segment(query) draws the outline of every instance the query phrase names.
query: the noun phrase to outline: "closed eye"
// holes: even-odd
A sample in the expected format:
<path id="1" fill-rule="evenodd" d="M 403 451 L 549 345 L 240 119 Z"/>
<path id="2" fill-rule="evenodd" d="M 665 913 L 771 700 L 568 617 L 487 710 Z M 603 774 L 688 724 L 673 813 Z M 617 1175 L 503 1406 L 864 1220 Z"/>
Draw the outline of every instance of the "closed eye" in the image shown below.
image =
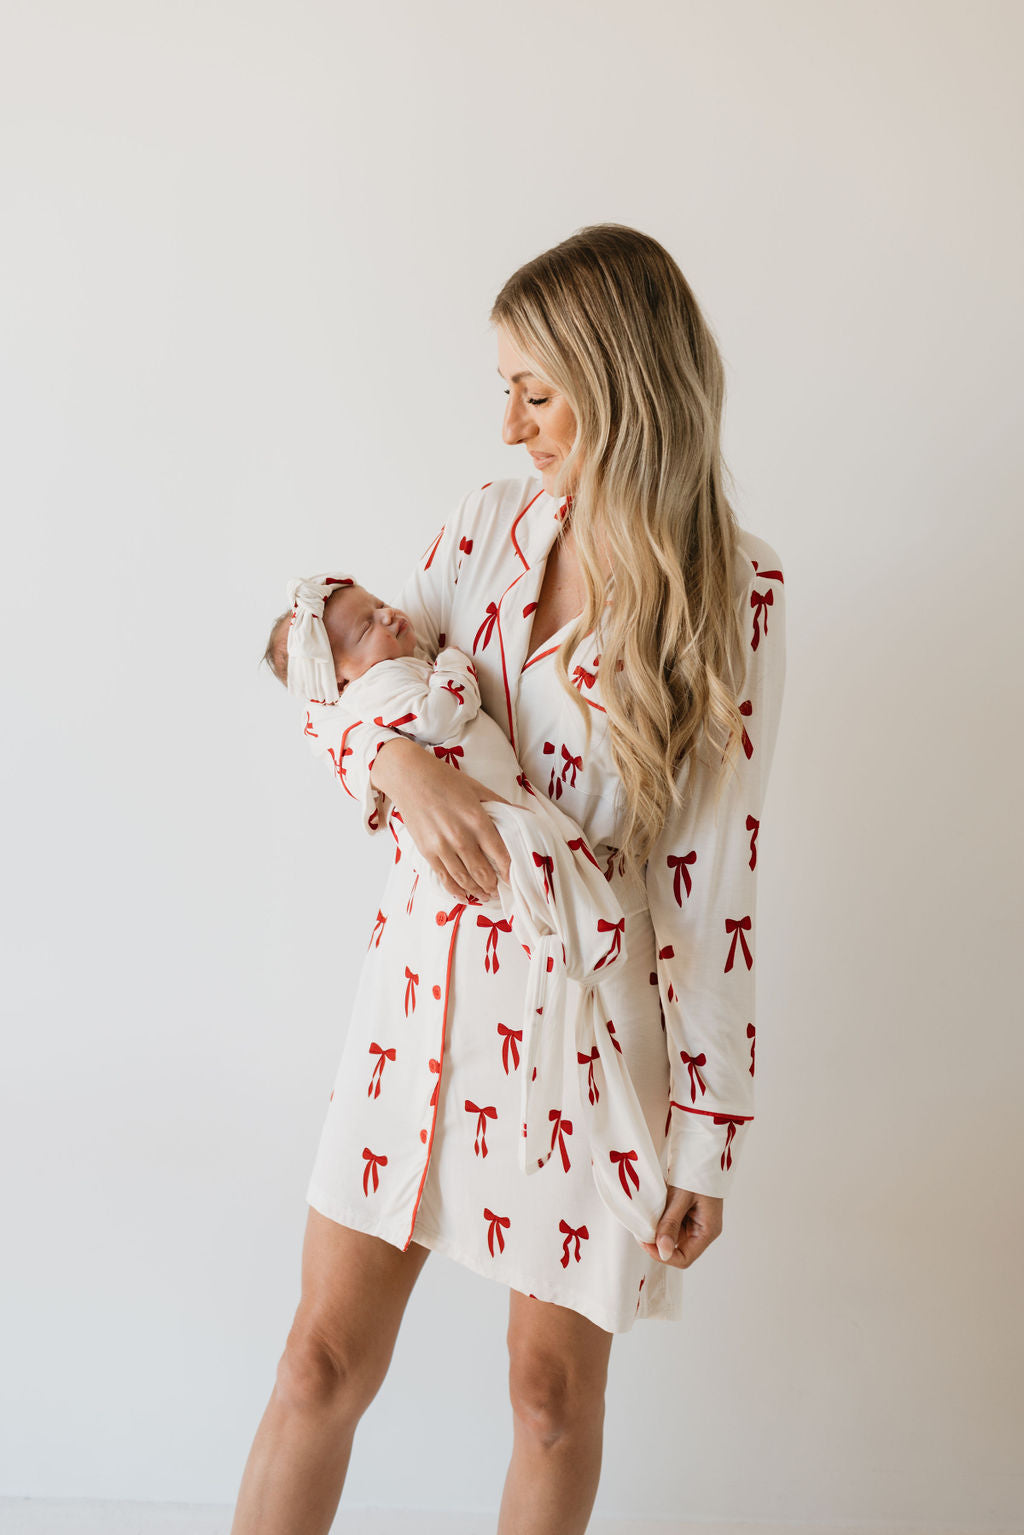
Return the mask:
<path id="1" fill-rule="evenodd" d="M 539 406 L 548 403 L 550 397 L 544 397 L 542 398 L 528 398 L 527 403 L 532 406 Z M 507 388 L 503 391 L 506 396 L 511 392 Z"/>

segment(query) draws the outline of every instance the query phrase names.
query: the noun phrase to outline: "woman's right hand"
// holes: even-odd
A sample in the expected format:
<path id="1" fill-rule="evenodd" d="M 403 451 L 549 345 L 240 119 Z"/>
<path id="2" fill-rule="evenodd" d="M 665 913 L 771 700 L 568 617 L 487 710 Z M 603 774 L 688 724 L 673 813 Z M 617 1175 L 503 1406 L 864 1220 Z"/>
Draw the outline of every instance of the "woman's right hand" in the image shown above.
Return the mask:
<path id="1" fill-rule="evenodd" d="M 471 897 L 487 902 L 495 898 L 499 878 L 508 879 L 509 853 L 482 801 L 510 802 L 469 775 L 451 766 L 414 742 L 393 740 L 386 741 L 377 753 L 370 781 L 391 799 L 418 850 L 451 896 L 462 902 Z"/>

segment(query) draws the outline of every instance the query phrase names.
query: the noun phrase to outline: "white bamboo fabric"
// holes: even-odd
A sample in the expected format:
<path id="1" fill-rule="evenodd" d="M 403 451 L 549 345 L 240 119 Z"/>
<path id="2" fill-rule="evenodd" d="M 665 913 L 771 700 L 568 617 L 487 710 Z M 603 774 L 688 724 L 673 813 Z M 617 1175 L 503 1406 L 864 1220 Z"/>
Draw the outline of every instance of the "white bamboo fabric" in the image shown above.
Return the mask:
<path id="1" fill-rule="evenodd" d="M 390 803 L 368 778 L 379 746 L 403 731 L 400 712 L 345 703 L 306 707 L 305 737 L 359 807 L 366 830 L 395 838 L 395 859 L 375 916 L 306 1199 L 324 1215 L 404 1248 L 416 1240 L 505 1285 L 576 1310 L 610 1331 L 627 1331 L 637 1319 L 679 1316 L 684 1273 L 649 1259 L 635 1240 L 637 1213 L 654 1211 L 644 1180 L 658 1184 L 622 1128 L 647 1129 L 663 1183 L 727 1197 L 753 1116 L 757 841 L 782 704 L 785 670 L 784 576 L 774 548 L 740 529 L 733 594 L 747 638 L 747 671 L 739 696 L 745 727 L 738 767 L 723 787 L 716 810 L 712 765 L 696 760 L 681 771 L 686 805 L 670 816 L 647 861 L 643 882 L 627 882 L 621 856 L 622 801 L 601 696 L 599 635 L 584 635 L 569 660 L 570 679 L 588 709 L 591 731 L 556 677 L 553 655 L 571 624 L 530 655 L 530 631 L 547 559 L 566 508 L 532 478 L 493 482 L 466 496 L 418 562 L 396 602 L 417 629 L 420 659 L 429 662 L 454 646 L 471 660 L 483 707 L 518 760 L 518 820 L 495 801 L 487 803 L 506 842 L 514 842 L 531 795 L 574 822 L 624 916 L 620 952 L 601 979 L 593 1036 L 567 1023 L 531 1031 L 523 1022 L 538 976 L 514 929 L 533 908 L 525 885 L 509 886 L 509 908 L 452 902 L 422 861 Z M 522 1124 L 547 1127 L 543 1165 L 528 1175 L 522 1161 Z M 620 1208 L 609 1207 L 614 1181 L 601 1182 L 597 1163 L 614 1151 Z M 428 748 L 459 766 L 459 744 Z M 609 1040 L 624 1071 L 609 1076 Z M 548 989 L 542 1002 L 548 1024 L 557 1011 Z M 556 1066 L 545 1051 L 559 1040 L 564 1052 Z M 624 1082 L 636 1101 L 613 1101 Z"/>
<path id="2" fill-rule="evenodd" d="M 482 712 L 476 669 L 468 654 L 447 645 L 432 664 L 421 656 L 380 661 L 345 688 L 332 719 L 333 732 L 342 734 L 365 718 L 377 719 L 426 746 L 512 803 L 484 802 L 510 854 L 509 880 L 500 880 L 495 902 L 469 902 L 490 924 L 493 964 L 498 931 L 511 931 L 530 960 L 521 1018 L 521 1125 L 517 1160 L 522 1173 L 535 1173 L 553 1154 L 549 1114 L 564 1104 L 579 1051 L 591 1062 L 587 1105 L 594 1180 L 607 1207 L 636 1237 L 651 1243 L 668 1194 L 661 1165 L 636 1092 L 609 1026 L 603 984 L 626 959 L 625 918 L 619 899 L 577 824 L 542 793 L 530 788 L 508 740 L 496 722 Z M 445 902 L 447 892 L 407 838 L 410 861 L 420 874 L 414 899 Z M 401 1136 L 407 1105 L 396 1095 L 377 1111 L 380 1129 L 389 1114 L 400 1118 L 388 1131 Z M 420 1087 L 434 1087 L 426 1076 Z"/>

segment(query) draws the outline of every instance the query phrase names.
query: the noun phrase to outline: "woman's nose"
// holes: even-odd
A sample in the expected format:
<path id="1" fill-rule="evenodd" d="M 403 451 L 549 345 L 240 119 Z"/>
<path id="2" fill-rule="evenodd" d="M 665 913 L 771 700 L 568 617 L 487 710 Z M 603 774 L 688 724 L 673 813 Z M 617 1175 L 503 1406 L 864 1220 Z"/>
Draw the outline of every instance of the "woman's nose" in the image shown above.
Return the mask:
<path id="1" fill-rule="evenodd" d="M 525 440 L 536 432 L 536 426 L 531 423 L 525 413 L 515 400 L 510 398 L 505 411 L 502 430 L 503 441 L 508 445 L 515 445 Z M 533 432 L 529 431 L 532 424 Z"/>

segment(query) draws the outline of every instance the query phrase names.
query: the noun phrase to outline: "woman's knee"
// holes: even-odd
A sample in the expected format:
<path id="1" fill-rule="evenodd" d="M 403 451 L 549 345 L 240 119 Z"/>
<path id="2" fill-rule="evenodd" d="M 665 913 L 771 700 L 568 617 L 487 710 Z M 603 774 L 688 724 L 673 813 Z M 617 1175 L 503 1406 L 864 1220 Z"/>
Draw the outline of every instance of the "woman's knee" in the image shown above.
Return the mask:
<path id="1" fill-rule="evenodd" d="M 523 1348 L 510 1350 L 509 1393 L 513 1412 L 518 1424 L 543 1445 L 549 1446 L 566 1437 L 598 1431 L 603 1423 L 605 1379 L 603 1372 L 581 1372 L 573 1368 L 572 1362 L 555 1354 Z"/>
<path id="2" fill-rule="evenodd" d="M 351 1336 L 331 1336 L 311 1317 L 303 1316 L 301 1308 L 289 1333 L 277 1370 L 276 1391 L 279 1399 L 292 1408 L 305 1411 L 327 1411 L 355 1422 L 372 1400 L 386 1375 L 388 1360 L 380 1358 L 370 1339 Z"/>

